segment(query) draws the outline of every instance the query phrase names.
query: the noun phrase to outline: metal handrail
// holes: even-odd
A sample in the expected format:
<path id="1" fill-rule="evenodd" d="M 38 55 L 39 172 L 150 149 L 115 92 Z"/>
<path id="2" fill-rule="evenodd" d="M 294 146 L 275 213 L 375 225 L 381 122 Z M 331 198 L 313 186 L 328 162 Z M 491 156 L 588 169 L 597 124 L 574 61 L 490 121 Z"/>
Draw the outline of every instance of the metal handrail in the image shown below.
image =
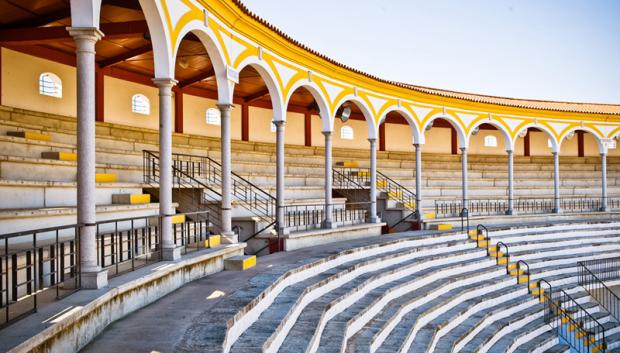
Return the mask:
<path id="1" fill-rule="evenodd" d="M 582 262 L 578 262 L 580 269 L 578 283 L 588 291 L 588 292 L 599 304 L 605 308 L 616 321 L 620 321 L 620 298 L 585 264 L 590 263 L 603 263 L 620 260 L 620 258 L 615 258 L 613 259 L 606 259 L 594 260 Z"/>
<path id="2" fill-rule="evenodd" d="M 509 249 L 507 245 L 503 242 L 500 241 L 496 243 L 496 250 L 497 254 L 496 259 L 496 264 L 500 265 L 499 264 L 500 257 L 499 255 L 501 252 L 502 245 L 506 250 L 503 257 L 505 257 L 508 259 L 507 261 L 506 268 L 508 268 L 509 259 L 510 258 Z"/>
<path id="3" fill-rule="evenodd" d="M 489 231 L 487 227 L 481 224 L 478 224 L 476 228 L 476 242 L 478 247 L 481 247 L 480 243 L 482 242 L 480 241 L 486 241 L 486 242 L 487 256 L 488 254 L 488 248 L 490 243 L 490 239 L 488 235 Z M 483 239 L 479 239 L 479 235 L 484 235 Z"/>
<path id="4" fill-rule="evenodd" d="M 468 208 L 462 208 L 460 213 L 461 221 L 461 231 L 465 231 L 465 227 L 464 227 L 466 224 L 466 232 L 469 233 L 470 225 L 469 215 L 469 211 Z"/>
<path id="5" fill-rule="evenodd" d="M 516 264 L 517 274 L 517 284 L 521 283 L 520 282 L 519 280 L 520 276 L 525 275 L 527 276 L 527 281 L 528 293 L 530 290 L 529 286 L 530 282 L 530 269 L 529 264 L 523 260 L 518 260 Z M 523 266 L 524 268 L 524 272 L 522 275 L 521 272 Z M 506 265 L 508 269 L 509 263 L 509 262 L 508 261 Z"/>

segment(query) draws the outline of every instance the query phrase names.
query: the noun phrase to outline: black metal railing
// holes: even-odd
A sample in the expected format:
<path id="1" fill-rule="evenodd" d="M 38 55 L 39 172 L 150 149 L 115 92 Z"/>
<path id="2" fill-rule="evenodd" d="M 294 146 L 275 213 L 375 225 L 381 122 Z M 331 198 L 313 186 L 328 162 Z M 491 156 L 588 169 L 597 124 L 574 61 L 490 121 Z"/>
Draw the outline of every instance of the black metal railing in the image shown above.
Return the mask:
<path id="1" fill-rule="evenodd" d="M 324 224 L 327 205 L 307 204 L 293 204 L 283 206 L 284 226 L 293 231 L 305 231 L 319 228 Z M 359 203 L 348 203 L 337 208 L 337 204 L 330 204 L 332 218 L 332 222 L 342 225 L 349 225 L 365 223 L 370 203 L 366 202 Z"/>
<path id="2" fill-rule="evenodd" d="M 5 326 L 37 310 L 39 305 L 46 302 L 52 301 L 72 293 L 79 288 L 79 258 L 78 253 L 79 245 L 78 228 L 75 224 L 69 226 L 55 227 L 0 235 L 0 308 L 2 315 L 0 319 L 0 328 Z"/>
<path id="3" fill-rule="evenodd" d="M 461 231 L 466 231 L 468 234 L 470 227 L 470 220 L 469 218 L 470 214 L 468 209 L 466 208 L 462 208 L 459 215 L 461 219 Z"/>
<path id="4" fill-rule="evenodd" d="M 377 174 L 376 187 L 378 191 L 383 192 L 390 198 L 400 203 L 403 207 L 412 211 L 416 210 L 415 201 L 416 203 L 416 194 L 392 178 L 377 170 L 376 173 Z M 371 180 L 370 169 L 366 168 L 333 167 L 334 183 L 334 188 L 340 189 L 357 188 L 361 189 L 366 188 L 370 185 Z"/>
<path id="5" fill-rule="evenodd" d="M 620 279 L 620 258 L 611 258 L 609 259 L 600 259 L 578 262 L 579 270 L 579 283 L 599 304 L 605 308 L 616 321 L 620 322 L 620 299 L 605 283 L 605 281 L 612 281 Z"/>
<path id="6" fill-rule="evenodd" d="M 549 290 L 541 291 L 542 300 L 544 304 L 544 320 L 548 324 L 555 330 L 561 341 L 567 344 L 574 350 L 578 352 L 594 353 L 595 352 L 604 352 L 607 346 L 606 339 L 605 327 L 594 317 L 564 290 L 550 287 Z M 542 281 L 539 281 L 539 285 L 542 285 Z"/>
<path id="7" fill-rule="evenodd" d="M 478 247 L 482 247 L 484 246 L 487 250 L 487 257 L 489 254 L 489 243 L 490 245 L 489 231 L 487 227 L 481 224 L 478 224 L 476 228 L 476 242 Z"/>
<path id="8" fill-rule="evenodd" d="M 79 275 L 80 271 L 79 240 L 79 225 L 62 226 L 0 235 L 0 328 L 5 326 L 37 310 L 40 305 L 63 297 L 80 289 Z M 161 225 L 159 216 L 144 216 L 96 222 L 96 242 L 97 264 L 108 271 L 108 277 L 113 277 L 134 270 L 161 259 Z M 183 246 L 183 253 L 203 248 L 209 234 L 209 213 L 205 211 L 174 215 L 181 218 L 173 227 L 174 243 L 178 246 Z"/>
<path id="9" fill-rule="evenodd" d="M 220 188 L 222 180 L 222 174 L 221 165 L 216 161 L 208 157 L 185 154 L 173 153 L 173 178 L 175 185 L 182 187 L 188 187 L 201 188 L 206 190 L 203 194 L 205 203 L 217 203 L 221 198 Z M 234 201 L 238 202 L 242 207 L 250 211 L 265 224 L 275 224 L 276 199 L 270 194 L 244 178 L 231 171 L 231 191 Z M 152 151 L 143 151 L 143 171 L 145 183 L 159 183 L 159 153 Z M 220 225 L 213 216 L 210 223 Z"/>
<path id="10" fill-rule="evenodd" d="M 513 199 L 513 212 L 520 214 L 529 214 L 552 213 L 555 207 L 555 199 L 552 197 L 521 197 Z M 501 215 L 506 214 L 509 209 L 509 201 L 506 199 L 499 199 L 485 198 L 483 199 L 468 199 L 467 202 L 470 213 L 475 216 Z M 566 212 L 588 212 L 601 210 L 602 206 L 602 199 L 599 197 L 577 196 L 567 196 L 560 198 L 560 208 Z M 462 208 L 463 203 L 462 199 L 453 199 L 449 200 L 435 200 L 435 212 L 438 217 L 456 217 Z M 617 205 L 613 201 L 616 199 L 608 199 L 608 209 L 620 208 L 620 200 Z"/>
<path id="11" fill-rule="evenodd" d="M 496 263 L 497 265 L 501 265 L 502 259 L 505 258 L 505 266 L 508 273 L 508 269 L 510 256 L 508 247 L 504 242 L 498 241 L 495 246 L 496 258 Z M 502 250 L 503 249 L 506 251 L 502 252 Z"/>

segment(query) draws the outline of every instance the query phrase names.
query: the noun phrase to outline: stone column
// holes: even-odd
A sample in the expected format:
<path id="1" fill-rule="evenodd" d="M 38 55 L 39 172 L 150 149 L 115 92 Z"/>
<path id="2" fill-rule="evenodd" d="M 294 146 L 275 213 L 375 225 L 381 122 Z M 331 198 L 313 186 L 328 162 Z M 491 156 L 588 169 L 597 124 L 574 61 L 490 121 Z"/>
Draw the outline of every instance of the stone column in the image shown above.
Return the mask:
<path id="1" fill-rule="evenodd" d="M 511 215 L 514 214 L 514 208 L 513 210 L 514 204 L 514 154 L 512 150 L 507 150 L 508 158 L 508 208 L 506 212 L 507 215 Z"/>
<path id="2" fill-rule="evenodd" d="M 554 161 L 554 204 L 553 213 L 559 213 L 561 212 L 560 201 L 560 187 L 559 164 L 559 153 L 557 152 L 552 152 Z"/>
<path id="3" fill-rule="evenodd" d="M 231 112 L 233 108 L 233 104 L 218 104 L 221 116 L 221 204 L 221 231 L 222 241 L 229 244 L 238 242 L 238 235 L 232 231 L 232 210 L 231 163 Z"/>
<path id="4" fill-rule="evenodd" d="M 371 138 L 367 140 L 370 142 L 370 206 L 370 210 L 369 223 L 379 223 L 380 219 L 377 215 L 377 182 L 376 169 L 377 160 L 376 162 L 377 153 L 376 138 Z"/>
<path id="5" fill-rule="evenodd" d="M 284 195 L 285 189 L 285 168 L 284 141 L 285 137 L 284 133 L 285 123 L 284 121 L 276 121 L 272 122 L 276 125 L 276 200 L 277 217 L 276 217 L 278 233 L 280 235 L 284 235 L 288 234 L 288 230 L 285 228 L 284 207 L 284 203 L 285 199 Z"/>
<path id="6" fill-rule="evenodd" d="M 79 236 L 80 286 L 85 289 L 97 289 L 107 285 L 107 270 L 103 270 L 98 264 L 96 246 L 96 192 L 95 175 L 96 171 L 95 126 L 95 44 L 104 35 L 96 28 L 75 28 L 69 27 L 68 31 L 75 41 L 76 45 L 77 85 L 77 150 L 78 154 L 77 169 L 77 217 Z"/>
<path id="7" fill-rule="evenodd" d="M 332 213 L 333 208 L 332 201 L 332 185 L 333 181 L 332 168 L 332 131 L 324 131 L 323 134 L 325 137 L 325 219 L 323 224 L 323 228 L 330 229 L 336 228 L 333 222 Z"/>
<path id="8" fill-rule="evenodd" d="M 602 194 L 601 207 L 601 211 L 606 212 L 608 211 L 608 205 L 607 182 L 607 160 L 606 162 L 607 153 L 601 153 L 601 172 Z"/>
<path id="9" fill-rule="evenodd" d="M 420 221 L 422 218 L 422 206 L 421 208 L 422 200 L 422 144 L 414 144 L 415 148 L 416 158 L 416 218 Z"/>
<path id="10" fill-rule="evenodd" d="M 160 166 L 159 197 L 159 203 L 161 222 L 161 231 L 162 259 L 172 261 L 181 257 L 181 247 L 176 245 L 175 246 L 172 222 L 171 218 L 174 214 L 172 203 L 173 175 L 172 158 L 172 88 L 176 83 L 175 79 L 167 78 L 158 78 L 153 81 L 159 89 L 159 162 Z"/>
<path id="11" fill-rule="evenodd" d="M 462 153 L 461 155 L 462 159 L 462 200 L 463 208 L 468 209 L 469 205 L 468 192 L 468 170 L 467 151 L 467 147 L 461 147 L 460 149 Z"/>

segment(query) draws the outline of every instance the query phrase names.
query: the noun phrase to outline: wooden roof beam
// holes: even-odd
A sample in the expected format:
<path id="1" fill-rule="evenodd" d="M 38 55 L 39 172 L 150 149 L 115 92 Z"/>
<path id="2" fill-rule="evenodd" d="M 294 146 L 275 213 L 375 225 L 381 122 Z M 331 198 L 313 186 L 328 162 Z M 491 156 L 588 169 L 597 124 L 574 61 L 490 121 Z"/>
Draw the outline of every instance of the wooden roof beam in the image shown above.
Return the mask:
<path id="1" fill-rule="evenodd" d="M 245 103 L 249 103 L 253 101 L 257 100 L 269 94 L 269 90 L 266 88 L 264 88 L 264 89 L 252 94 L 245 97 L 244 96 L 244 101 Z"/>
<path id="2" fill-rule="evenodd" d="M 4 44 L 23 45 L 30 45 L 41 44 L 50 41 L 54 41 L 72 39 L 65 26 L 54 26 L 52 27 L 22 28 L 0 30 L 0 43 Z M 100 26 L 101 31 L 105 34 L 105 38 L 123 38 L 140 35 L 141 36 L 148 32 L 148 27 L 146 21 L 130 21 L 128 22 L 120 22 L 102 23 Z"/>
<path id="3" fill-rule="evenodd" d="M 152 46 L 149 42 L 149 44 L 133 49 L 125 53 L 120 54 L 100 61 L 99 64 L 101 68 L 112 66 L 116 64 L 127 60 L 143 54 L 152 51 Z"/>
<path id="4" fill-rule="evenodd" d="M 183 88 L 189 86 L 193 84 L 210 78 L 215 76 L 215 73 L 214 68 L 212 68 L 188 79 L 182 81 L 177 85 L 179 88 Z"/>
<path id="5" fill-rule="evenodd" d="M 3 29 L 31 28 L 43 26 L 69 17 L 71 16 L 70 9 L 69 7 L 61 9 L 49 13 L 40 15 L 35 18 L 29 20 L 8 24 L 1 27 Z"/>

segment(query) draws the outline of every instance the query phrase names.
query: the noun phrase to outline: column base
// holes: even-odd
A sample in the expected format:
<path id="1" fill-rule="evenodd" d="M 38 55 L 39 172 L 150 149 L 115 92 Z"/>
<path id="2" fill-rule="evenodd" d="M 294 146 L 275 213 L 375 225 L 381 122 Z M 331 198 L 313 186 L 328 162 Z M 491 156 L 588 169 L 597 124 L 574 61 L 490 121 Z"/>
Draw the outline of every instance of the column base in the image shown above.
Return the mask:
<path id="1" fill-rule="evenodd" d="M 511 215 L 509 216 L 514 215 L 515 215 L 515 214 L 514 210 L 508 209 L 510 210 L 506 210 L 505 215 Z"/>
<path id="2" fill-rule="evenodd" d="M 602 207 L 598 210 L 601 212 L 609 212 L 610 208 L 609 210 L 609 207 Z"/>
<path id="3" fill-rule="evenodd" d="M 221 243 L 226 244 L 235 244 L 239 242 L 238 236 L 236 233 L 232 232 L 222 232 L 220 233 L 221 237 Z"/>
<path id="4" fill-rule="evenodd" d="M 162 260 L 167 261 L 175 261 L 181 258 L 181 251 L 182 247 L 175 247 L 173 248 L 163 248 L 162 251 Z"/>
<path id="5" fill-rule="evenodd" d="M 80 272 L 80 283 L 81 289 L 99 289 L 104 287 L 108 285 L 108 273 L 107 269 L 102 269 L 104 270 L 89 272 Z"/>
<path id="6" fill-rule="evenodd" d="M 369 223 L 373 224 L 380 223 L 381 223 L 381 218 L 376 216 L 371 216 L 369 220 Z"/>
<path id="7" fill-rule="evenodd" d="M 277 231 L 278 235 L 278 236 L 282 237 L 286 237 L 286 236 L 290 235 L 290 228 L 282 227 L 277 229 L 279 230 Z"/>
<path id="8" fill-rule="evenodd" d="M 558 208 L 554 208 L 552 211 L 552 213 L 558 214 L 562 213 L 562 210 Z"/>
<path id="9" fill-rule="evenodd" d="M 327 221 L 323 221 L 321 227 L 324 229 L 335 229 L 337 228 L 336 224 L 332 221 L 331 220 L 329 221 L 325 220 Z"/>

